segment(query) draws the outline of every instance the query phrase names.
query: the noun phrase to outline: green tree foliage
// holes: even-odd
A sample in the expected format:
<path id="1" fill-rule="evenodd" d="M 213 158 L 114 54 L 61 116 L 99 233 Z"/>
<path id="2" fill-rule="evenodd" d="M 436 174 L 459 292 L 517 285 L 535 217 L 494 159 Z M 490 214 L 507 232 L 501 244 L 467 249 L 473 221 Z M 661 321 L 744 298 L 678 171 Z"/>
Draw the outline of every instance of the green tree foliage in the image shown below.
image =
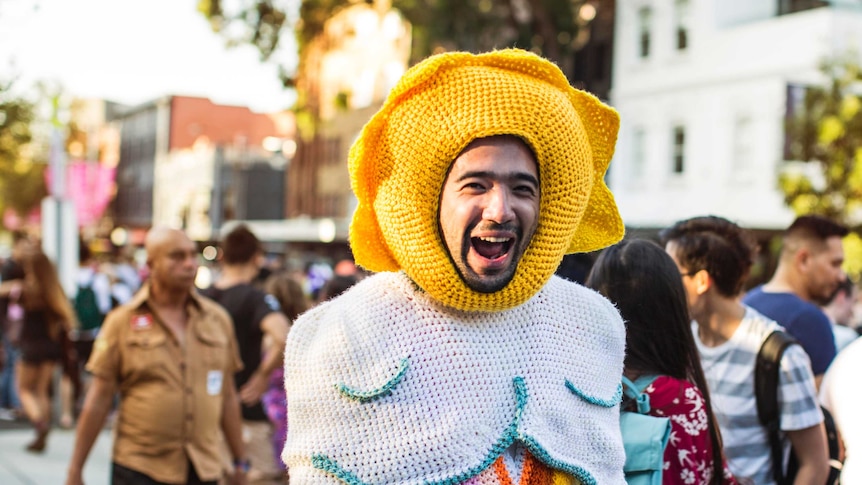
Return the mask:
<path id="1" fill-rule="evenodd" d="M 34 118 L 34 108 L 31 103 L 14 95 L 11 90 L 11 82 L 0 83 L 0 215 L 8 208 L 15 210 L 19 215 L 24 215 L 37 206 L 46 194 L 44 178 L 44 163 L 37 163 L 31 155 L 30 144 L 32 139 L 30 125 Z"/>
<path id="2" fill-rule="evenodd" d="M 822 85 L 809 87 L 806 91 L 801 110 L 787 121 L 787 134 L 790 141 L 790 158 L 817 165 L 814 171 L 788 171 L 779 176 L 779 184 L 784 194 L 785 202 L 798 214 L 820 214 L 842 222 L 850 227 L 857 233 L 862 233 L 862 101 L 860 97 L 862 85 L 862 72 L 855 52 L 844 56 L 824 61 L 820 67 L 827 81 Z"/>
<path id="3" fill-rule="evenodd" d="M 798 214 L 818 214 L 832 218 L 848 226 L 852 232 L 844 241 L 846 259 L 843 269 L 857 282 L 862 274 L 862 182 L 862 75 L 858 54 L 851 52 L 841 56 L 823 61 L 820 68 L 827 81 L 823 85 L 807 87 L 800 111 L 786 121 L 790 159 L 805 162 L 810 170 L 786 171 L 779 176 L 779 185 L 784 194 L 785 202 Z"/>
<path id="4" fill-rule="evenodd" d="M 532 50 L 556 62 L 566 71 L 570 70 L 570 59 L 582 40 L 578 36 L 579 29 L 588 21 L 579 15 L 587 0 L 392 0 L 391 5 L 400 11 L 413 26 L 412 60 L 416 61 L 440 50 L 463 50 L 475 52 L 514 46 Z M 298 69 L 302 70 L 302 59 L 310 42 L 321 33 L 325 22 L 340 9 L 363 0 L 237 0 L 233 2 L 218 0 L 199 0 L 198 9 L 210 22 L 214 30 L 225 35 L 230 44 L 250 43 L 258 48 L 263 59 L 269 59 L 284 40 L 285 32 L 291 32 L 296 38 L 300 60 Z M 298 73 L 296 67 L 280 66 L 283 80 L 286 86 L 294 86 Z M 230 12 L 226 7 L 226 3 L 231 5 Z"/>

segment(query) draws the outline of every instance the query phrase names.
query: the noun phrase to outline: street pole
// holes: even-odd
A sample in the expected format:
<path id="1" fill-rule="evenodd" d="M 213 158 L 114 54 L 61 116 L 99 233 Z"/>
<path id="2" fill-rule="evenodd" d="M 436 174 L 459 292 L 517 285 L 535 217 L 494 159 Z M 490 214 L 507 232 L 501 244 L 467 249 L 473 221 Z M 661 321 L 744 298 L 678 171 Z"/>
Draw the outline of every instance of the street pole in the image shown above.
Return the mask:
<path id="1" fill-rule="evenodd" d="M 224 204 L 223 198 L 224 196 L 222 177 L 223 179 L 224 153 L 224 147 L 220 144 L 215 147 L 213 165 L 213 176 L 212 197 L 210 205 L 210 216 L 211 234 L 210 239 L 218 242 L 221 238 L 220 233 L 223 222 Z"/>
<path id="2" fill-rule="evenodd" d="M 42 244 L 44 253 L 54 261 L 62 285 L 68 296 L 73 296 L 76 290 L 75 274 L 78 266 L 77 256 L 78 252 L 78 243 L 76 214 L 72 202 L 66 199 L 66 156 L 62 128 L 62 124 L 59 119 L 59 95 L 55 95 L 52 100 L 52 128 L 49 158 L 49 169 L 51 173 L 51 184 L 49 188 L 49 196 L 42 200 Z"/>

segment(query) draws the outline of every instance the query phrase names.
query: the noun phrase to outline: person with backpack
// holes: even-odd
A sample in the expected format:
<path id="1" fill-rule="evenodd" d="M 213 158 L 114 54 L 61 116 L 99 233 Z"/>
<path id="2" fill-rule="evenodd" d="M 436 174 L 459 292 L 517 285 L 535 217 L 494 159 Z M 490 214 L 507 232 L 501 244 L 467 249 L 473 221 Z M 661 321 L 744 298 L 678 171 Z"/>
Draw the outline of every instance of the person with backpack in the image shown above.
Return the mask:
<path id="1" fill-rule="evenodd" d="M 776 382 L 777 406 L 779 417 L 775 424 L 780 447 L 776 456 L 770 443 L 770 432 L 758 417 L 758 402 L 755 391 L 755 368 L 760 349 L 771 333 L 783 330 L 777 323 L 740 302 L 739 298 L 753 261 L 756 247 L 752 237 L 738 225 L 721 217 L 707 216 L 680 221 L 659 233 L 667 252 L 676 264 L 687 295 L 693 323 L 694 336 L 713 401 L 713 409 L 724 439 L 724 450 L 731 472 L 744 484 L 775 485 L 785 469 L 779 459 L 790 446 L 799 463 L 795 483 L 819 485 L 826 483 L 829 470 L 826 435 L 818 402 L 810 360 L 801 345 L 789 345 L 780 357 Z"/>
<path id="2" fill-rule="evenodd" d="M 60 427 L 68 429 L 73 427 L 77 405 L 86 392 L 87 382 L 84 368 L 91 354 L 94 341 L 108 312 L 112 309 L 111 285 L 109 277 L 98 270 L 91 251 L 85 241 L 79 240 L 79 267 L 76 277 L 76 292 L 72 299 L 72 304 L 78 324 L 70 336 L 74 344 L 77 361 L 77 366 L 66 370 L 60 382 L 61 414 L 59 422 Z"/>
<path id="3" fill-rule="evenodd" d="M 717 485 L 737 483 L 727 468 L 722 452 L 721 433 L 711 410 L 710 395 L 693 338 L 686 298 L 675 264 L 662 249 L 652 241 L 635 239 L 623 241 L 603 250 L 586 278 L 586 286 L 597 291 L 616 305 L 626 325 L 626 349 L 624 377 L 641 391 L 648 409 L 637 410 L 638 402 L 623 398 L 622 410 L 648 413 L 652 416 L 669 418 L 671 425 L 670 437 L 663 453 L 661 483 L 668 485 L 689 483 Z M 627 483 L 633 483 L 627 473 Z"/>
<path id="4" fill-rule="evenodd" d="M 797 340 L 809 356 L 818 390 L 823 376 L 837 353 L 831 322 L 819 306 L 828 303 L 832 296 L 847 277 L 843 270 L 844 255 L 842 239 L 850 232 L 845 226 L 825 217 L 814 215 L 799 216 L 788 228 L 782 236 L 782 245 L 777 268 L 768 282 L 749 291 L 743 298 L 743 303 L 778 323 Z"/>

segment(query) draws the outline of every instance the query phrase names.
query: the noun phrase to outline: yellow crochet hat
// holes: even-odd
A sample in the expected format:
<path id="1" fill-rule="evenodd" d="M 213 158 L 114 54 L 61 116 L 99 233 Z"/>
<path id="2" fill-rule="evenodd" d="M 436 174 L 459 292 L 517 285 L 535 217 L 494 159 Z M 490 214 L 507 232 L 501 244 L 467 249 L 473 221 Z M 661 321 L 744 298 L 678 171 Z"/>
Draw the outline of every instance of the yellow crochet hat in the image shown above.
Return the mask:
<path id="1" fill-rule="evenodd" d="M 566 253 L 595 251 L 619 241 L 625 230 L 612 195 L 603 179 L 612 155 L 619 125 L 619 115 L 592 95 L 572 88 L 557 66 L 534 54 L 515 48 L 477 55 L 459 52 L 434 55 L 408 70 L 391 92 L 383 106 L 365 126 L 349 154 L 350 181 L 359 203 L 350 226 L 350 242 L 356 262 L 370 271 L 404 271 L 423 290 L 447 306 L 463 310 L 501 310 L 522 304 L 538 291 L 552 275 Z M 541 190 L 539 225 L 509 285 L 494 293 L 479 293 L 467 287 L 450 259 L 440 233 L 438 221 L 439 197 L 451 163 L 472 140 L 502 134 L 519 136 L 531 147 L 537 159 Z"/>

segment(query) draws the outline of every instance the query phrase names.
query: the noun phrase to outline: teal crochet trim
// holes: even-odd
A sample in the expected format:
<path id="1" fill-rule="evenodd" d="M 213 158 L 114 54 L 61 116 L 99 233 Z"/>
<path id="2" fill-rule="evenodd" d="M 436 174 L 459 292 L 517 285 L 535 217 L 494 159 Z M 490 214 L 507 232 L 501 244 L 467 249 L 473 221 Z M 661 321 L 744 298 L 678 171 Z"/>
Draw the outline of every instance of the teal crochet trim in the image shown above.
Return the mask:
<path id="1" fill-rule="evenodd" d="M 459 475 L 437 482 L 423 482 L 427 485 L 456 485 L 472 478 L 491 466 L 494 462 L 515 440 L 518 436 L 518 430 L 523 412 L 525 406 L 528 398 L 527 388 L 523 377 L 518 376 L 513 379 L 513 383 L 516 397 L 516 407 L 515 414 L 512 421 L 504 432 L 502 437 L 491 449 L 485 459 L 478 465 Z"/>
<path id="2" fill-rule="evenodd" d="M 369 391 L 361 391 L 352 388 L 343 383 L 337 383 L 336 388 L 340 394 L 350 399 L 364 403 L 372 401 L 390 394 L 395 386 L 401 381 L 409 366 L 408 358 L 403 358 L 400 362 L 398 371 L 394 377 L 380 387 Z"/>
<path id="3" fill-rule="evenodd" d="M 552 458 L 543 447 L 536 442 L 532 437 L 526 436 L 519 438 L 534 456 L 544 463 L 552 468 L 569 473 L 579 480 L 582 485 L 598 485 L 597 480 L 587 471 L 581 467 L 563 462 Z"/>
<path id="4" fill-rule="evenodd" d="M 604 400 L 594 396 L 588 395 L 576 387 L 569 380 L 565 380 L 565 387 L 577 396 L 588 403 L 608 408 L 612 407 L 620 403 L 623 395 L 623 388 L 621 384 L 619 385 L 614 395 L 609 400 Z"/>
<path id="5" fill-rule="evenodd" d="M 512 421 L 506 429 L 498 442 L 493 446 L 485 459 L 478 465 L 459 475 L 435 482 L 425 482 L 426 485 L 457 485 L 477 475 L 490 466 L 518 437 L 518 429 L 528 397 L 528 391 L 523 377 L 518 376 L 513 379 L 516 401 L 516 410 Z M 316 468 L 331 474 L 348 485 L 367 485 L 354 475 L 340 467 L 335 461 L 322 454 L 314 454 L 312 458 L 312 465 Z M 596 481 L 591 482 L 585 482 L 584 485 L 594 485 Z M 586 477 L 591 477 L 585 472 Z"/>
<path id="6" fill-rule="evenodd" d="M 357 477 L 353 474 L 343 469 L 334 461 L 325 455 L 321 454 L 312 455 L 311 461 L 313 467 L 331 474 L 348 485 L 366 485 Z"/>

